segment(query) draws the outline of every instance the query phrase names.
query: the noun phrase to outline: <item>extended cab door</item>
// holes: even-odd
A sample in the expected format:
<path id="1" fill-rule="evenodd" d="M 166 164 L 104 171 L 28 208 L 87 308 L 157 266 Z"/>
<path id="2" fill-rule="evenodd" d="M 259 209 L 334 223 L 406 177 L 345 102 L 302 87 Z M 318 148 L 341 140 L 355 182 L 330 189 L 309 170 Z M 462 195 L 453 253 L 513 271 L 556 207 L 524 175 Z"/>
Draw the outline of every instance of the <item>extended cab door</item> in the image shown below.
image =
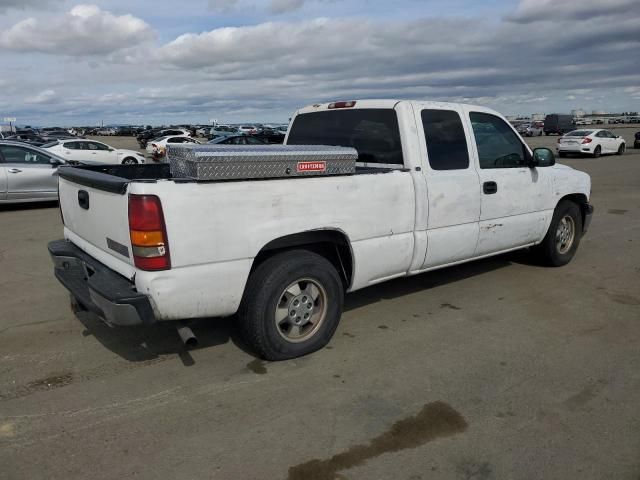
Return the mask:
<path id="1" fill-rule="evenodd" d="M 548 209 L 548 204 L 552 198 L 549 168 L 528 168 L 529 149 L 511 126 L 503 118 L 479 108 L 464 107 L 473 133 L 474 143 L 472 148 L 476 157 L 481 190 L 481 207 L 478 242 L 475 255 L 480 256 L 531 244 L 539 241 L 544 235 L 548 218 L 552 211 Z"/>
<path id="2" fill-rule="evenodd" d="M 415 111 L 424 163 L 424 172 L 427 182 L 428 212 L 427 235 L 427 250 L 422 270 L 460 261 L 473 257 L 478 237 L 478 223 L 480 215 L 480 197 L 479 178 L 471 157 L 468 146 L 469 131 L 463 117 L 464 113 L 460 107 L 440 106 L 436 103 L 416 104 Z"/>

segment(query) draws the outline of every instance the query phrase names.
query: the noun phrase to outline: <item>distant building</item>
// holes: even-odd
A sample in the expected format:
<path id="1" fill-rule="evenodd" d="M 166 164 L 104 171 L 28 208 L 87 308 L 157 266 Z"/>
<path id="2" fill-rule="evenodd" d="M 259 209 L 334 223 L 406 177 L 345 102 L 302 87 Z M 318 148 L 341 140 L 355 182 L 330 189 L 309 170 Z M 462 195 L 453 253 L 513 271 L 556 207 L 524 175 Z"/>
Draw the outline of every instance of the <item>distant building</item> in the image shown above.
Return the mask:
<path id="1" fill-rule="evenodd" d="M 587 114 L 586 113 L 584 110 L 580 109 L 576 109 L 571 111 L 572 116 L 577 117 L 583 117 Z"/>
<path id="2" fill-rule="evenodd" d="M 546 115 L 547 114 L 541 113 L 533 113 L 531 116 L 531 120 L 534 121 L 542 121 L 545 119 Z"/>
<path id="3" fill-rule="evenodd" d="M 607 112 L 602 110 L 593 110 L 592 115 L 607 115 Z"/>

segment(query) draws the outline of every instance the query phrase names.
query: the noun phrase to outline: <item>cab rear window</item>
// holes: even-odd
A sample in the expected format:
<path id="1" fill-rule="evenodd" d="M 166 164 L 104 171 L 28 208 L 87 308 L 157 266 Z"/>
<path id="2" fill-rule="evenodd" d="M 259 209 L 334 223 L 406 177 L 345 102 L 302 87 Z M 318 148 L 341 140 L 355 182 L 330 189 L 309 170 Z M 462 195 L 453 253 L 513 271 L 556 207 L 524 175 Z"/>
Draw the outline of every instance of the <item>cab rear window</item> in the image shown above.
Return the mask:
<path id="1" fill-rule="evenodd" d="M 355 148 L 358 153 L 358 162 L 403 165 L 403 159 L 397 115 L 394 109 L 356 109 L 354 110 L 336 110 L 307 113 L 296 116 L 290 129 L 287 145 L 330 145 Z"/>

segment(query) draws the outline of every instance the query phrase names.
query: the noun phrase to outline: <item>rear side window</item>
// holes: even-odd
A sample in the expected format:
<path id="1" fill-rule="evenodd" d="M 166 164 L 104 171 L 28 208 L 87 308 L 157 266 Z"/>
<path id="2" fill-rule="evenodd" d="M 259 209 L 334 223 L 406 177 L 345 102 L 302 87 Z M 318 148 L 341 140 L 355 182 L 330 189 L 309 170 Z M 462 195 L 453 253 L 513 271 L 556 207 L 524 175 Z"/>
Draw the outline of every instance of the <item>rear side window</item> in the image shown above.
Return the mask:
<path id="1" fill-rule="evenodd" d="M 429 164 L 433 170 L 448 170 L 467 169 L 469 165 L 468 149 L 465 134 L 460 116 L 457 112 L 448 110 L 423 110 L 421 114 L 426 141 Z"/>
<path id="2" fill-rule="evenodd" d="M 287 143 L 289 145 L 331 145 L 356 148 L 360 162 L 403 165 L 403 160 L 397 115 L 394 109 L 358 109 L 356 110 L 339 110 L 315 112 L 296 116 L 291 127 Z"/>

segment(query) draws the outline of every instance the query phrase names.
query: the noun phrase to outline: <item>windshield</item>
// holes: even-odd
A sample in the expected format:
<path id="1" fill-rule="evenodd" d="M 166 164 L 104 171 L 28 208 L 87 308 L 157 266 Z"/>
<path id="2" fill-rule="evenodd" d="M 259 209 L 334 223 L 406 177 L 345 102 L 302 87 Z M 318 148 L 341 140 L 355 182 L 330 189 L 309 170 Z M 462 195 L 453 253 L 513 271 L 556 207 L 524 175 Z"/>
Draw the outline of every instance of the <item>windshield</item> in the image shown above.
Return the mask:
<path id="1" fill-rule="evenodd" d="M 575 130 L 577 131 L 570 132 L 566 134 L 566 136 L 577 137 L 584 137 L 592 134 L 593 132 L 594 131 L 579 130 Z"/>
<path id="2" fill-rule="evenodd" d="M 395 110 L 389 109 L 358 109 L 356 110 L 337 110 L 308 113 L 296 116 L 291 126 L 287 143 L 289 145 L 331 145 L 356 148 L 359 162 L 387 164 L 403 164 L 403 160 L 397 116 Z"/>

